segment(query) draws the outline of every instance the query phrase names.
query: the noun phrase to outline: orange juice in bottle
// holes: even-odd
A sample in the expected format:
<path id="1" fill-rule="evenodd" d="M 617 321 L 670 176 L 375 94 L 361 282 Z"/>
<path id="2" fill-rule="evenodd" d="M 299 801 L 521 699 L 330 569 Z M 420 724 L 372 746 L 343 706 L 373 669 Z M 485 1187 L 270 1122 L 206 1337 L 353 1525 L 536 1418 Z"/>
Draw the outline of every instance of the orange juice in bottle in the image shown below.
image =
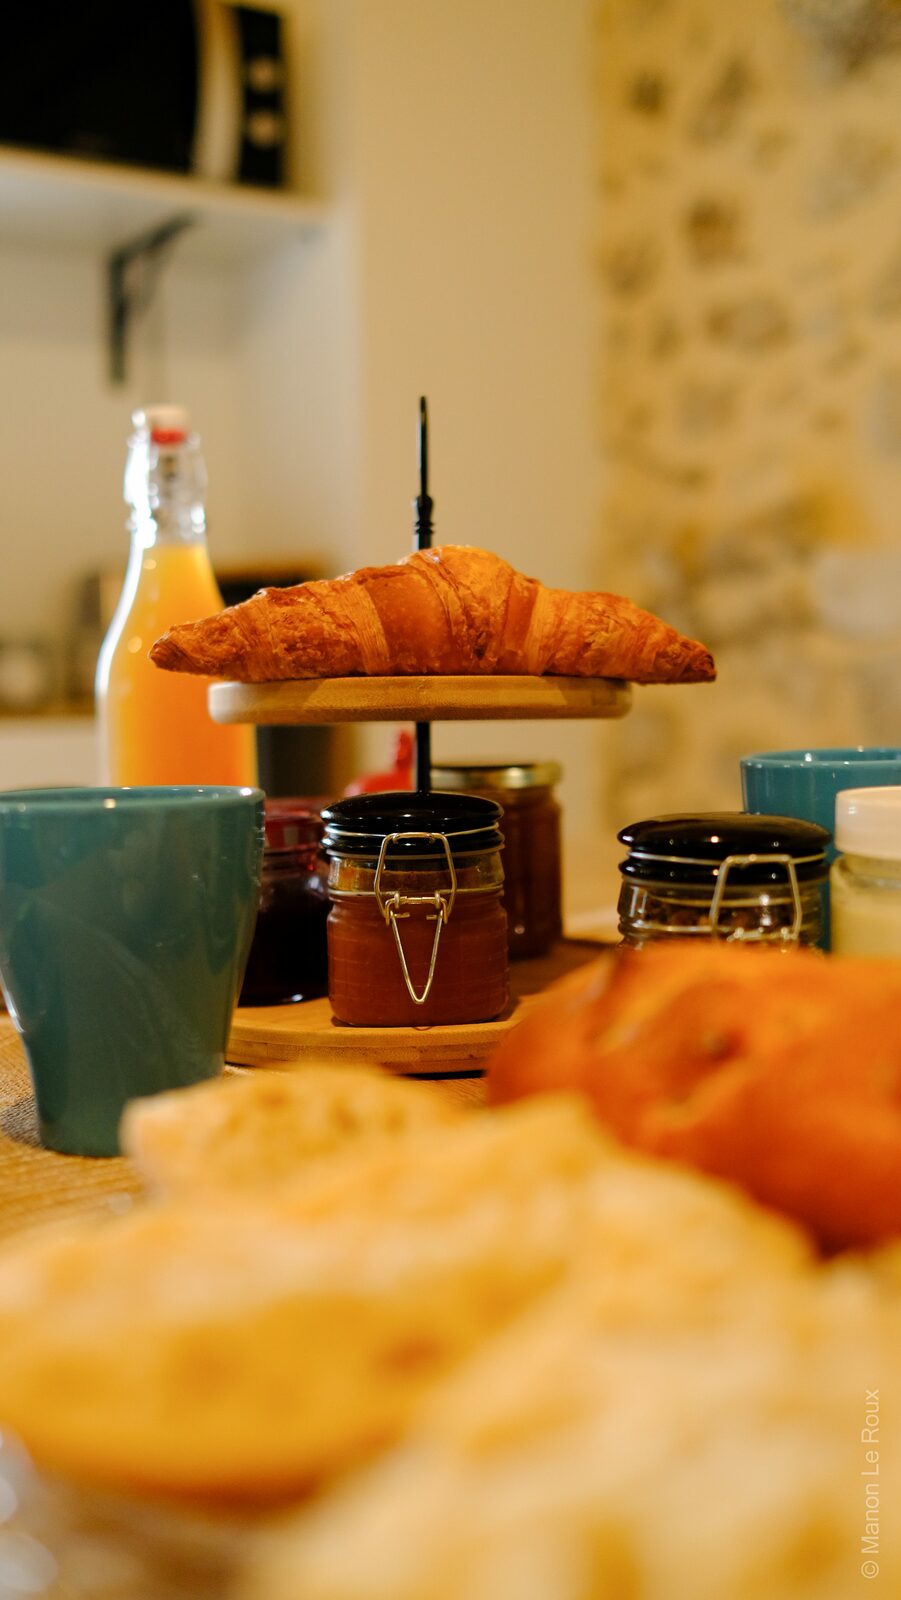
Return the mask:
<path id="1" fill-rule="evenodd" d="M 130 507 L 131 551 L 122 594 L 99 655 L 96 679 L 96 703 L 101 755 L 101 782 L 116 785 L 219 784 L 256 784 L 257 777 L 254 729 L 246 726 L 220 726 L 210 718 L 207 707 L 208 678 L 162 672 L 147 657 L 151 645 L 174 623 L 197 620 L 222 609 L 223 601 L 212 570 L 206 538 L 204 501 L 206 478 L 197 435 L 189 431 L 186 411 L 178 406 L 156 406 L 134 413 L 125 478 L 125 497 Z"/>

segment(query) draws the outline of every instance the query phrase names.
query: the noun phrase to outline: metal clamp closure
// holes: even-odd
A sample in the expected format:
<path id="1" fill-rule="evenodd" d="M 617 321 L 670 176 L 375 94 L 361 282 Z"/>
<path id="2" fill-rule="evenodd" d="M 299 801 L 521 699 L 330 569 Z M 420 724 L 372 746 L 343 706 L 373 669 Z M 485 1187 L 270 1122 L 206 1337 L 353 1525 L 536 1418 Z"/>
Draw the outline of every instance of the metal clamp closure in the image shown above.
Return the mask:
<path id="1" fill-rule="evenodd" d="M 795 861 L 792 856 L 785 854 L 734 854 L 724 858 L 719 869 L 710 908 L 709 918 L 712 934 L 717 937 L 722 936 L 735 940 L 758 941 L 772 936 L 759 929 L 755 930 L 735 929 L 730 933 L 720 928 L 719 921 L 730 868 L 772 863 L 785 867 L 794 909 L 793 921 L 790 928 L 781 928 L 778 937 L 784 942 L 798 942 L 803 920 L 803 911 Z"/>
<path id="2" fill-rule="evenodd" d="M 373 887 L 379 908 L 394 937 L 408 994 L 415 1005 L 423 1005 L 429 996 L 434 978 L 441 933 L 453 910 L 457 891 L 457 880 L 449 841 L 443 833 L 417 832 L 389 833 L 382 842 Z M 389 895 L 382 889 L 382 876 L 386 868 L 386 858 L 389 846 L 403 840 L 422 840 L 430 843 L 440 842 L 444 850 L 449 878 L 449 892 L 439 890 L 430 895 L 403 895 L 397 891 Z M 410 974 L 406 955 L 397 923 L 401 919 L 409 917 L 410 911 L 400 909 L 406 906 L 434 906 L 434 916 L 426 915 L 426 921 L 434 920 L 436 924 L 427 978 L 421 994 L 416 993 Z"/>

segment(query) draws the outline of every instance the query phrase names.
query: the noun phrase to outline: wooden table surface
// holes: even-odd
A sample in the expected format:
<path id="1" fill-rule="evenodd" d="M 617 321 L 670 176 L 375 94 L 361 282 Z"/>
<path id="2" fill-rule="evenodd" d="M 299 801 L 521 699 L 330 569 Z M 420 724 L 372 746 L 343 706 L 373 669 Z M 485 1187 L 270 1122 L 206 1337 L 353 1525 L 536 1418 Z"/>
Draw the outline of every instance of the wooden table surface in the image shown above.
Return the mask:
<path id="1" fill-rule="evenodd" d="M 40 1142 L 31 1082 L 25 1055 L 11 1019 L 0 1006 L 0 1240 L 31 1224 L 63 1217 L 126 1209 L 144 1190 L 136 1170 L 128 1159 L 73 1157 L 45 1149 Z M 563 971 L 600 953 L 605 938 L 586 938 L 565 943 L 543 960 L 519 965 L 532 971 L 525 990 L 538 992 Z M 457 1063 L 470 1071 L 448 1071 L 451 1061 L 435 1065 L 428 1075 L 445 1093 L 474 1108 L 484 1104 L 484 1080 L 471 1061 Z M 294 1060 L 268 1060 L 268 1047 L 259 1055 L 237 1049 L 234 1061 L 225 1071 L 303 1070 L 305 1050 L 297 1050 Z M 296 1008 L 286 1007 L 236 1014 L 234 1039 L 250 1038 L 261 1019 L 270 1024 L 276 1011 L 285 1011 L 278 1025 L 289 1030 Z M 398 1069 L 420 1077 L 424 1062 L 409 1062 Z"/>
<path id="2" fill-rule="evenodd" d="M 144 1190 L 133 1164 L 125 1158 L 92 1158 L 58 1154 L 41 1146 L 29 1072 L 23 1049 L 10 1018 L 0 1008 L 0 1241 L 32 1224 L 67 1217 L 126 1209 Z M 482 1078 L 470 1075 L 440 1079 L 442 1089 L 467 1104 L 478 1105 L 483 1101 Z"/>
<path id="3" fill-rule="evenodd" d="M 0 1011 L 0 1239 L 32 1223 L 75 1214 L 86 1214 L 127 1207 L 142 1188 L 131 1162 L 121 1158 L 96 1159 L 60 1155 L 41 1146 L 28 1067 L 18 1036 L 9 1017 Z"/>

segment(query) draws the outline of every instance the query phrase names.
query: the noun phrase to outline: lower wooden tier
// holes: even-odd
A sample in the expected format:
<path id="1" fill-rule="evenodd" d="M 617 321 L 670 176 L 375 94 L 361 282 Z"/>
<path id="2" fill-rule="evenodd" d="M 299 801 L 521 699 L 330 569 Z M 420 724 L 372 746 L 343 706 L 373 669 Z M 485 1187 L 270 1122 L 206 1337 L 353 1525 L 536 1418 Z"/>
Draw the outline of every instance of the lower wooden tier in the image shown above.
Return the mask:
<path id="1" fill-rule="evenodd" d="M 301 1070 L 306 1060 L 377 1064 L 401 1074 L 438 1076 L 479 1072 L 496 1043 L 519 1021 L 553 981 L 601 954 L 601 946 L 594 940 L 562 940 L 543 958 L 510 963 L 511 1001 L 503 1017 L 485 1023 L 414 1028 L 351 1027 L 334 1022 L 327 997 L 285 1006 L 241 1008 L 235 1012 L 228 1048 L 228 1061 L 237 1065 Z"/>

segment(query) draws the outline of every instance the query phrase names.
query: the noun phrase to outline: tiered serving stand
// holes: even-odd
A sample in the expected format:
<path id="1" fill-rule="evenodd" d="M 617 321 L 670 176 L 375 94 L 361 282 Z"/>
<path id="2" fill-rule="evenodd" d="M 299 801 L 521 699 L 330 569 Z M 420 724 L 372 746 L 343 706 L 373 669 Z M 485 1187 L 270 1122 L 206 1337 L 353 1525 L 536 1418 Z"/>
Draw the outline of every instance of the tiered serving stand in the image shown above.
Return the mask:
<path id="1" fill-rule="evenodd" d="M 631 685 L 617 680 L 569 677 L 567 676 L 405 676 L 334 678 L 254 684 L 231 682 L 216 683 L 209 689 L 209 710 L 217 722 L 285 725 L 412 720 L 416 725 L 416 788 L 430 789 L 430 732 L 433 721 L 574 718 L 610 719 L 624 716 L 631 706 Z M 547 984 L 595 954 L 596 944 L 564 940 L 544 958 L 510 963 L 510 1002 L 503 1017 L 481 1024 L 387 1028 L 348 1026 L 334 1022 L 328 998 L 275 1007 L 239 1008 L 229 1040 L 229 1060 L 238 1065 L 299 1066 L 309 1055 L 376 1063 L 402 1073 L 430 1076 L 477 1073 L 499 1038 L 520 1020 Z M 420 397 L 418 431 L 419 493 L 415 499 L 414 551 L 431 548 L 433 503 L 428 484 L 428 409 L 425 397 Z"/>
<path id="2" fill-rule="evenodd" d="M 221 682 L 209 688 L 210 713 L 217 722 L 286 725 L 409 720 L 428 728 L 434 721 L 574 718 L 609 719 L 625 716 L 631 704 L 631 686 L 618 680 L 497 676 L 493 677 L 382 677 L 311 680 L 256 684 Z M 293 1068 L 311 1055 L 349 1062 L 367 1060 L 401 1073 L 430 1076 L 476 1073 L 499 1039 L 525 1014 L 549 983 L 598 953 L 595 942 L 564 939 L 543 958 L 510 962 L 511 1001 L 503 1017 L 481 1024 L 386 1028 L 352 1027 L 333 1022 L 328 998 L 281 1006 L 240 1008 L 235 1014 L 227 1058 L 238 1065 Z"/>

